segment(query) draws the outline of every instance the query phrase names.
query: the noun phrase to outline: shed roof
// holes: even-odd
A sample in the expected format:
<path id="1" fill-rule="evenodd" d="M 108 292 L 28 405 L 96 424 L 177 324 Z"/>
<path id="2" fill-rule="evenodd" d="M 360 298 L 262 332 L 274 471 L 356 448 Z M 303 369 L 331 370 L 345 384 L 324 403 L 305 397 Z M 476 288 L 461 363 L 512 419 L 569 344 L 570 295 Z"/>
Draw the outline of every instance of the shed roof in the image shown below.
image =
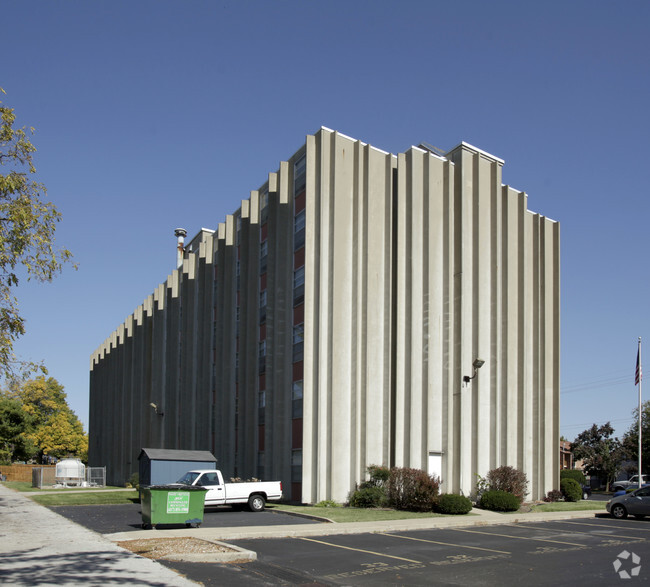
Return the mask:
<path id="1" fill-rule="evenodd" d="M 208 451 L 184 450 L 147 448 L 143 448 L 138 458 L 140 460 L 144 454 L 151 460 L 185 461 L 217 462 L 217 459 Z"/>

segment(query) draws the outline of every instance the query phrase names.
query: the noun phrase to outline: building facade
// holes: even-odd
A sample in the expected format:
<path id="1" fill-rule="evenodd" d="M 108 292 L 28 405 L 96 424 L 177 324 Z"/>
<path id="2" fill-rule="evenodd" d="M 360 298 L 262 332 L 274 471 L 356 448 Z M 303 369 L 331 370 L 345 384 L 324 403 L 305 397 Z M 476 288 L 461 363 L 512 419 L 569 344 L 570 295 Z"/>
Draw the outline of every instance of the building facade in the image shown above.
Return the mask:
<path id="1" fill-rule="evenodd" d="M 558 486 L 560 286 L 559 223 L 527 210 L 527 195 L 501 183 L 503 161 L 464 142 L 444 155 L 420 146 L 395 155 L 321 127 L 214 231 L 203 229 L 185 248 L 181 264 L 92 355 L 91 362 L 89 461 L 92 466 L 106 466 L 108 483 L 121 483 L 137 470 L 137 457 L 143 447 L 211 451 L 226 476 L 281 479 L 287 498 L 312 503 L 327 499 L 343 502 L 371 464 L 422 468 L 441 477 L 444 491 L 473 493 L 477 475 L 504 464 L 523 469 L 529 478 L 529 497 L 539 498 Z M 477 358 L 485 362 L 478 370 L 473 367 Z"/>

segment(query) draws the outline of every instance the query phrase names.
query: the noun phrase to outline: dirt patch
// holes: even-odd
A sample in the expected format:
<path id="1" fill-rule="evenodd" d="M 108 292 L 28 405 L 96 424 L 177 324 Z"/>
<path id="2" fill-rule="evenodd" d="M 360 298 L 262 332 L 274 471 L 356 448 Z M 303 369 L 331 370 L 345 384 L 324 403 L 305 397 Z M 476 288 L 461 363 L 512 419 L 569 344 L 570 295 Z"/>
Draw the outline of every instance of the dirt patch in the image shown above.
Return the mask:
<path id="1" fill-rule="evenodd" d="M 150 539 L 140 539 L 117 542 L 119 546 L 144 557 L 156 560 L 172 557 L 176 558 L 178 554 L 189 555 L 196 555 L 224 553 L 236 553 L 237 551 L 222 545 L 213 543 L 208 541 L 194 538 L 154 538 Z"/>

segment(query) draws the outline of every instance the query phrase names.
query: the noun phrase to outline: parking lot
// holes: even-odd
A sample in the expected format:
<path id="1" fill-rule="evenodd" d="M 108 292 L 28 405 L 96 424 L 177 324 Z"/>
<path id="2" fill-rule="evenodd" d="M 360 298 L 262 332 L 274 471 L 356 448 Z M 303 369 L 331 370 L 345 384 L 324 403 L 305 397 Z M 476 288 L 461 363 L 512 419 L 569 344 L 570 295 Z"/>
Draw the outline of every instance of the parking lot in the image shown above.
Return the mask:
<path id="1" fill-rule="evenodd" d="M 208 586 L 228 584 L 249 585 L 307 584 L 336 585 L 424 585 L 437 584 L 460 585 L 536 585 L 565 584 L 612 585 L 625 580 L 625 572 L 632 579 L 647 581 L 650 577 L 650 522 L 634 520 L 619 521 L 602 516 L 578 520 L 406 532 L 331 536 L 319 538 L 294 538 L 236 541 L 232 543 L 258 553 L 258 561 L 239 565 L 163 563 Z"/>
<path id="2" fill-rule="evenodd" d="M 159 562 L 206 586 L 229 585 L 293 585 L 302 584 L 341 585 L 426 585 L 434 584 L 518 585 L 524 582 L 529 585 L 572 584 L 577 580 L 591 585 L 612 585 L 629 578 L 645 581 L 650 580 L 650 520 L 616 520 L 605 514 L 594 514 L 593 517 L 537 522 L 432 529 L 403 532 L 383 532 L 286 538 L 231 540 L 227 542 L 257 553 L 258 561 L 240 564 Z M 101 534 L 140 529 L 141 521 L 139 504 L 112 506 L 76 506 L 51 508 L 58 513 Z M 219 508 L 206 512 L 202 527 L 270 526 L 292 524 L 318 524 L 318 522 L 268 510 L 260 513 Z M 159 537 L 165 534 L 163 530 L 151 532 Z"/>

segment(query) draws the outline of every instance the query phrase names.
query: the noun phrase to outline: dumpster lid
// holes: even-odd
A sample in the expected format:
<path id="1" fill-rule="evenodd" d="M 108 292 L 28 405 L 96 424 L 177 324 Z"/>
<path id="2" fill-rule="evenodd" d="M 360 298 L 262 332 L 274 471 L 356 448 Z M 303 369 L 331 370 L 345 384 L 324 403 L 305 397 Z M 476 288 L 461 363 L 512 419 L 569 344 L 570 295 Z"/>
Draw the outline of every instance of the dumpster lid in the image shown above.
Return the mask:
<path id="1" fill-rule="evenodd" d="M 207 488 L 198 486 L 193 486 L 182 484 L 167 484 L 165 485 L 156 485 L 146 486 L 146 489 L 153 490 L 181 491 L 207 491 Z"/>

